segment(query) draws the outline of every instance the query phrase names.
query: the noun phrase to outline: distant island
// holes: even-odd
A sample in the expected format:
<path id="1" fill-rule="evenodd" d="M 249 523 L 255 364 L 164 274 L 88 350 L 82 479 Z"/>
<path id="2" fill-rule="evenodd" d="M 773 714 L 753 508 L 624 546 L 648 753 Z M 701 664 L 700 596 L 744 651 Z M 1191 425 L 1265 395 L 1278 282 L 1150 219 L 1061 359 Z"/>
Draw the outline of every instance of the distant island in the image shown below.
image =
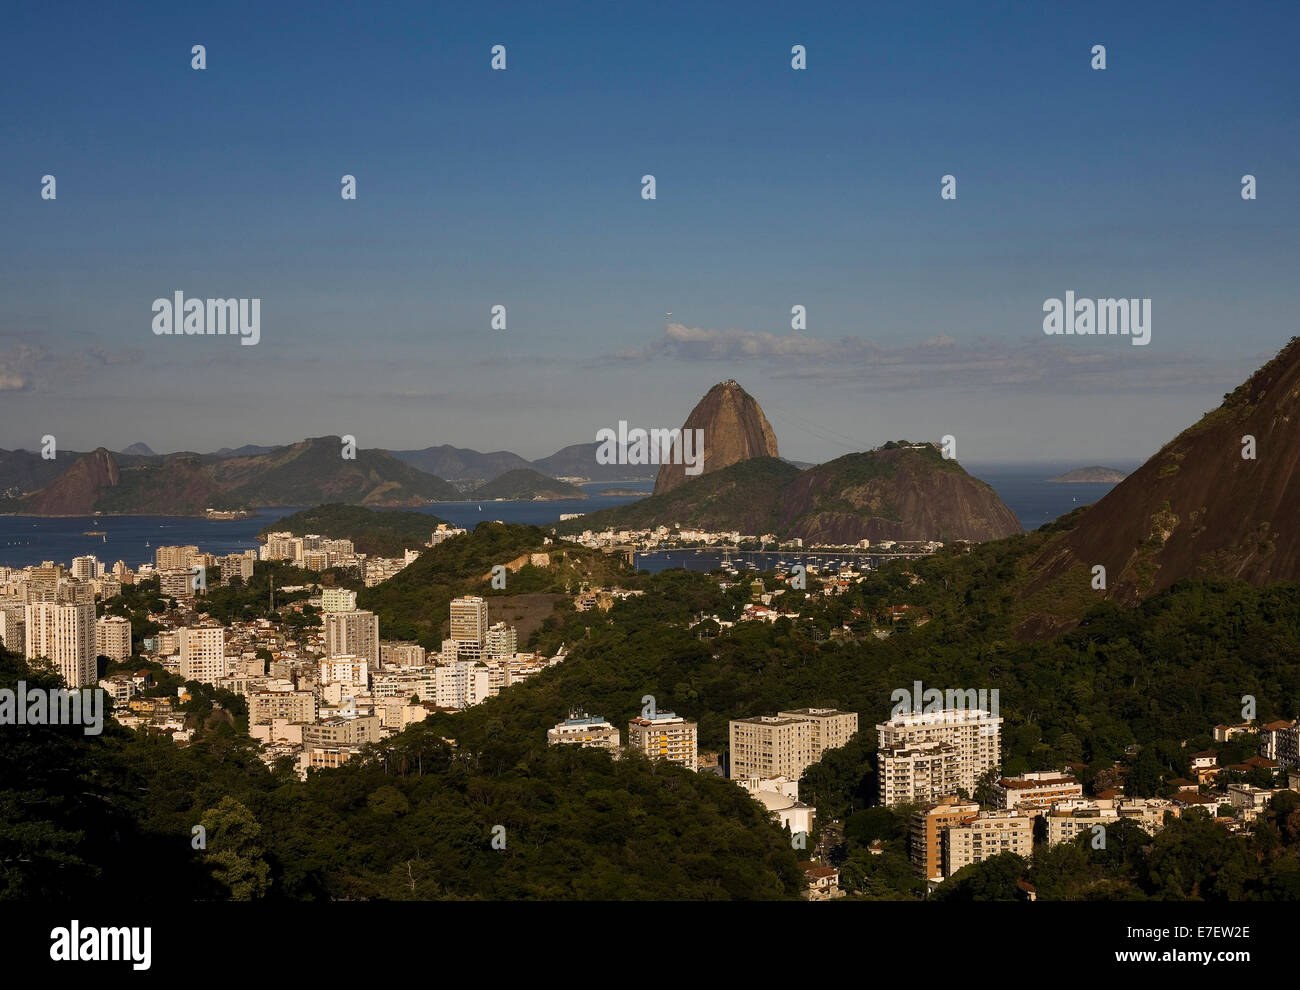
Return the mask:
<path id="1" fill-rule="evenodd" d="M 1091 466 L 1073 470 L 1061 475 L 1047 479 L 1049 482 L 1060 483 L 1117 483 L 1122 481 L 1127 477 L 1125 473 L 1112 468 L 1101 466 Z"/>
<path id="2" fill-rule="evenodd" d="M 423 547 L 429 543 L 431 533 L 443 519 L 428 513 L 387 509 L 380 510 L 330 502 L 276 519 L 262 528 L 256 535 L 259 541 L 265 541 L 271 532 L 289 532 L 297 535 L 316 534 L 329 539 L 351 539 L 357 552 L 380 556 L 400 557 L 406 549 Z"/>
<path id="3" fill-rule="evenodd" d="M 581 489 L 528 468 L 519 468 L 505 473 L 474 490 L 467 496 L 472 500 L 521 500 L 546 501 L 568 499 L 583 499 L 588 496 Z"/>

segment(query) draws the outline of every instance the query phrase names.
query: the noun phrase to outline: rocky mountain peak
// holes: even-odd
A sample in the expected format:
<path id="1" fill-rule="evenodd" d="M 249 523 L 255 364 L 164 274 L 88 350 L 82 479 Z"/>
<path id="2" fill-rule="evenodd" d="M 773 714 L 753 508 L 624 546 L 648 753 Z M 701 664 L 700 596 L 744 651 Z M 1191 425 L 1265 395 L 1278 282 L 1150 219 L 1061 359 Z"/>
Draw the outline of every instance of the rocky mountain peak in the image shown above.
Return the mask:
<path id="1" fill-rule="evenodd" d="M 776 437 L 758 402 L 732 378 L 711 387 L 685 420 L 683 430 L 703 430 L 704 452 L 702 473 L 706 474 L 754 457 L 779 457 Z M 654 490 L 657 495 L 672 490 L 690 480 L 683 464 L 665 464 L 660 467 Z"/>

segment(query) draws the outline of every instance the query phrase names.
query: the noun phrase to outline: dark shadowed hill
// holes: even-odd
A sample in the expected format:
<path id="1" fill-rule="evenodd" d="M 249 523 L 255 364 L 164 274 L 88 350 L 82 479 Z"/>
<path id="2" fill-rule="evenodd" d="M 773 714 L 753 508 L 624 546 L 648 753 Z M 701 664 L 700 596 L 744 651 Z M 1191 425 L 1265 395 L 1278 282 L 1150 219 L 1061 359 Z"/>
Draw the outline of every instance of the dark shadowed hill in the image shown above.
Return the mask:
<path id="1" fill-rule="evenodd" d="M 1076 623 L 1079 604 L 1102 597 L 1132 605 L 1184 578 L 1233 577 L 1258 585 L 1300 579 L 1300 400 L 1300 338 L 1295 338 L 1271 361 L 1224 399 L 1223 404 L 1182 433 L 1044 546 L 1031 565 L 1022 598 L 1031 607 L 1021 633 L 1043 636 Z M 1092 568 L 1105 567 L 1106 589 L 1092 590 Z"/>
<path id="2" fill-rule="evenodd" d="M 418 469 L 448 480 L 461 480 L 472 479 L 491 480 L 511 470 L 530 467 L 527 460 L 509 451 L 499 451 L 484 453 L 471 449 L 444 445 L 417 450 L 390 451 L 393 456 Z"/>
<path id="3" fill-rule="evenodd" d="M 436 500 L 456 499 L 458 494 L 446 481 L 407 465 L 384 450 L 356 449 L 355 459 L 343 460 L 340 437 L 312 438 L 262 455 L 224 460 L 213 466 L 214 474 L 228 496 L 251 505 L 295 505 L 338 502 L 376 506 L 413 506 Z"/>
<path id="4" fill-rule="evenodd" d="M 955 461 L 945 460 L 933 446 L 891 444 L 874 451 L 849 455 L 804 471 L 774 457 L 752 458 L 694 478 L 668 492 L 561 523 L 557 532 L 679 525 L 710 530 L 732 530 L 757 535 L 771 532 L 783 539 L 801 538 L 806 542 L 842 544 L 889 539 L 981 542 L 1023 532 L 1016 517 L 988 485 L 970 476 Z"/>
<path id="5" fill-rule="evenodd" d="M 891 539 L 985 542 L 1023 532 L 1018 520 L 989 485 L 969 475 L 955 460 L 945 459 L 934 446 L 899 444 L 864 453 L 849 454 L 802 472 L 782 493 L 780 516 L 788 526 L 788 535 L 809 542 L 840 544 Z"/>
<path id="6" fill-rule="evenodd" d="M 7 504 L 9 499 L 16 499 L 45 487 L 65 471 L 82 454 L 60 451 L 55 459 L 44 459 L 39 452 L 17 449 L 13 450 L 0 450 L 0 494 L 6 498 L 5 511 L 16 511 Z"/>
<path id="7" fill-rule="evenodd" d="M 601 530 L 608 527 L 633 529 L 676 524 L 709 530 L 737 530 L 743 533 L 763 534 L 774 531 L 778 523 L 781 492 L 800 473 L 798 469 L 776 458 L 752 458 L 716 472 L 701 475 L 667 492 L 560 523 L 556 528 L 559 533 L 579 533 L 586 529 Z"/>
<path id="8" fill-rule="evenodd" d="M 336 502 L 374 506 L 415 506 L 458 497 L 446 481 L 408 466 L 384 451 L 357 449 L 355 459 L 343 459 L 340 437 L 324 437 L 305 440 L 264 454 L 215 460 L 210 456 L 186 453 L 147 458 L 114 454 L 102 448 L 69 462 L 66 455 L 60 458 L 61 473 L 38 491 L 5 504 L 10 511 L 37 515 L 138 514 L 183 515 L 201 514 L 205 508 L 223 509 Z"/>
<path id="9" fill-rule="evenodd" d="M 628 481 L 653 479 L 658 469 L 655 465 L 621 464 L 602 464 L 597 461 L 597 452 L 601 444 L 594 442 L 569 445 L 549 456 L 532 462 L 531 467 L 545 475 L 556 478 L 583 478 L 593 481 Z"/>

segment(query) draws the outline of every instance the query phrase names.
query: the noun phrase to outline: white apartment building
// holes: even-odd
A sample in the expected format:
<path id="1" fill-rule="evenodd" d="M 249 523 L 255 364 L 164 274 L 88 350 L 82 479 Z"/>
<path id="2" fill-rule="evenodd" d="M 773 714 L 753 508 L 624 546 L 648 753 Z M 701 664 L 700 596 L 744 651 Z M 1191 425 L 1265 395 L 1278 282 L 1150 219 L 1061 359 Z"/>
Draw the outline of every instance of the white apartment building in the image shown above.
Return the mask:
<path id="1" fill-rule="evenodd" d="M 484 644 L 471 640 L 461 640 L 449 638 L 443 640 L 438 657 L 438 662 L 445 664 L 453 663 L 459 660 L 478 662 L 484 658 Z"/>
<path id="2" fill-rule="evenodd" d="M 441 665 L 435 668 L 436 688 L 436 704 L 440 707 L 455 709 L 464 709 L 480 703 L 490 697 L 491 684 L 488 668 L 474 661 L 462 660 L 451 664 Z"/>
<path id="3" fill-rule="evenodd" d="M 310 770 L 322 770 L 338 768 L 360 752 L 360 747 L 304 748 L 298 756 L 298 775 L 304 780 Z"/>
<path id="4" fill-rule="evenodd" d="M 0 604 L 0 644 L 12 652 L 21 653 L 26 650 L 26 604 L 21 602 L 10 601 Z"/>
<path id="5" fill-rule="evenodd" d="M 1003 777 L 992 787 L 994 803 L 997 808 L 1008 809 L 1022 808 L 1040 810 L 1048 808 L 1057 802 L 1083 797 L 1083 787 L 1071 774 L 1057 771 L 1043 771 L 1022 774 L 1018 777 Z"/>
<path id="6" fill-rule="evenodd" d="M 160 595 L 164 598 L 170 598 L 180 600 L 195 597 L 194 583 L 196 575 L 188 569 L 169 569 L 158 571 L 160 586 Z"/>
<path id="7" fill-rule="evenodd" d="M 372 695 L 377 698 L 399 698 L 408 700 L 412 697 L 418 697 L 421 702 L 437 703 L 437 668 L 431 666 L 394 669 L 388 668 L 373 675 L 372 686 Z"/>
<path id="8" fill-rule="evenodd" d="M 1136 821 L 1148 834 L 1153 835 L 1163 827 L 1165 812 L 1178 813 L 1171 801 L 1150 798 L 1090 799 L 1079 797 L 1055 802 L 1046 813 L 1047 840 L 1050 845 L 1073 841 L 1082 832 L 1092 832 L 1095 826 L 1106 826 L 1122 820 Z"/>
<path id="9" fill-rule="evenodd" d="M 369 686 L 369 662 L 366 658 L 353 655 L 328 656 L 319 661 L 320 678 L 322 683 L 339 683 L 353 688 L 364 689 Z"/>
<path id="10" fill-rule="evenodd" d="M 302 557 L 301 566 L 308 571 L 320 572 L 327 570 L 330 565 L 329 554 L 322 550 L 304 550 Z"/>
<path id="11" fill-rule="evenodd" d="M 1000 734 L 1002 718 L 980 709 L 947 709 L 938 712 L 901 714 L 884 723 L 877 724 L 882 803 L 897 803 L 891 798 L 889 781 L 892 776 L 911 780 L 912 800 L 930 801 L 955 792 L 951 789 L 924 792 L 927 787 L 946 786 L 950 776 L 956 781 L 952 786 L 973 794 L 979 777 L 1000 763 Z M 955 761 L 944 755 L 943 745 L 950 747 Z M 922 785 L 927 778 L 932 783 Z"/>
<path id="12" fill-rule="evenodd" d="M 333 717 L 325 719 L 318 723 L 302 726 L 302 741 L 305 748 L 325 748 L 353 746 L 379 742 L 382 737 L 382 721 L 380 717 L 371 715 L 351 718 Z"/>
<path id="13" fill-rule="evenodd" d="M 104 690 L 116 707 L 120 708 L 126 705 L 133 696 L 138 692 L 138 688 L 129 675 L 119 674 L 105 679 L 101 679 L 98 683 L 98 687 Z"/>
<path id="14" fill-rule="evenodd" d="M 450 605 L 450 639 L 465 642 L 484 643 L 488 629 L 488 605 L 482 597 L 470 596 L 454 599 Z"/>
<path id="15" fill-rule="evenodd" d="M 380 643 L 380 659 L 383 667 L 421 667 L 427 662 L 427 652 L 422 646 L 414 642 L 398 642 L 390 641 Z"/>
<path id="16" fill-rule="evenodd" d="M 322 590 L 322 611 L 329 613 L 355 612 L 356 602 L 356 592 L 342 587 L 327 587 Z"/>
<path id="17" fill-rule="evenodd" d="M 757 716 L 734 720 L 729 722 L 730 779 L 740 779 L 784 776 L 796 780 L 800 778 L 805 768 L 815 761 L 811 739 L 813 727 L 802 719 L 777 716 Z"/>
<path id="18" fill-rule="evenodd" d="M 1253 821 L 1264 810 L 1278 792 L 1273 789 L 1256 787 L 1246 783 L 1238 783 L 1228 784 L 1226 789 L 1228 801 L 1238 812 L 1243 821 Z"/>
<path id="19" fill-rule="evenodd" d="M 1300 720 L 1289 722 L 1280 720 L 1263 726 L 1260 731 L 1261 746 L 1259 755 L 1274 760 L 1283 768 L 1294 768 L 1300 766 Z"/>
<path id="20" fill-rule="evenodd" d="M 95 607 L 92 603 L 69 603 L 47 601 L 28 603 L 25 607 L 25 656 L 30 660 L 41 658 L 48 660 L 70 688 L 92 686 L 97 683 Z"/>
<path id="21" fill-rule="evenodd" d="M 449 539 L 459 535 L 464 535 L 467 531 L 464 529 L 451 527 L 446 524 L 438 524 L 437 528 L 433 531 L 428 546 L 435 547 Z"/>
<path id="22" fill-rule="evenodd" d="M 103 570 L 102 566 L 94 555 L 73 558 L 71 572 L 73 577 L 79 581 L 91 581 L 100 576 Z"/>
<path id="23" fill-rule="evenodd" d="M 363 582 L 366 588 L 374 587 L 390 579 L 402 570 L 410 561 L 405 559 L 383 558 L 376 557 L 365 560 L 363 566 Z"/>
<path id="24" fill-rule="evenodd" d="M 517 630 L 503 622 L 491 624 L 485 635 L 484 655 L 485 659 L 510 659 L 517 651 Z"/>
<path id="25" fill-rule="evenodd" d="M 96 623 L 96 650 L 98 655 L 107 657 L 115 662 L 131 657 L 131 630 L 130 621 L 122 616 L 110 615 L 99 618 Z"/>
<path id="26" fill-rule="evenodd" d="M 158 571 L 177 569 L 189 570 L 194 562 L 194 558 L 199 555 L 198 546 L 160 546 L 155 549 L 155 566 Z"/>
<path id="27" fill-rule="evenodd" d="M 92 582 L 94 594 L 100 598 L 106 600 L 118 596 L 121 592 L 122 584 L 117 577 L 110 575 L 102 575 Z"/>
<path id="28" fill-rule="evenodd" d="M 381 719 L 382 729 L 393 732 L 399 732 L 411 725 L 423 721 L 428 715 L 428 710 L 421 704 L 412 705 L 404 699 L 392 697 L 388 698 L 377 698 L 373 709 Z"/>
<path id="29" fill-rule="evenodd" d="M 694 771 L 698 769 L 697 724 L 666 710 L 649 717 L 638 717 L 629 721 L 628 746 L 640 751 L 652 760 L 664 760 L 681 764 Z"/>
<path id="30" fill-rule="evenodd" d="M 264 548 L 264 555 L 263 560 L 296 560 L 301 552 L 302 540 L 296 540 L 290 532 L 277 532 L 268 534 L 267 541 Z"/>
<path id="31" fill-rule="evenodd" d="M 214 685 L 225 675 L 224 630 L 219 627 L 181 627 L 178 631 L 178 644 L 180 656 L 180 676 L 187 681 L 191 680 Z"/>
<path id="32" fill-rule="evenodd" d="M 797 780 L 808 766 L 818 761 L 826 750 L 844 745 L 857 732 L 858 714 L 830 709 L 807 708 L 780 712 L 775 716 L 760 716 L 730 721 L 730 779 L 782 776 Z"/>
<path id="33" fill-rule="evenodd" d="M 373 612 L 363 611 L 325 612 L 324 617 L 326 652 L 328 656 L 344 655 L 364 658 L 370 661 L 372 668 L 377 668 L 380 661 L 379 619 Z"/>
<path id="34" fill-rule="evenodd" d="M 944 844 L 944 876 L 950 877 L 964 866 L 980 862 L 1005 852 L 1010 852 L 1026 858 L 1032 854 L 1034 817 L 1016 810 L 1001 810 L 984 813 L 972 820 L 947 826 Z"/>
<path id="35" fill-rule="evenodd" d="M 816 760 L 827 750 L 842 747 L 857 733 L 859 720 L 857 712 L 847 712 L 826 708 L 803 708 L 791 710 L 779 711 L 777 717 L 789 717 L 802 719 L 810 724 L 812 731 L 811 740 Z"/>
<path id="36" fill-rule="evenodd" d="M 282 720 L 292 723 L 310 723 L 316 720 L 318 709 L 318 700 L 314 692 L 306 690 L 292 690 L 288 691 L 251 691 L 248 696 L 249 716 L 250 725 L 259 724 L 270 724 L 278 720 Z"/>
<path id="37" fill-rule="evenodd" d="M 902 804 L 929 803 L 947 796 L 956 795 L 958 788 L 962 787 L 961 757 L 956 748 L 947 743 L 929 742 L 878 751 L 878 773 L 882 805 L 891 806 Z"/>
<path id="38" fill-rule="evenodd" d="M 619 730 L 600 716 L 589 716 L 584 713 L 575 713 L 567 719 L 557 724 L 547 732 L 547 745 L 578 745 L 584 748 L 597 748 L 617 751 L 621 745 L 621 735 Z"/>
<path id="39" fill-rule="evenodd" d="M 252 577 L 256 555 L 255 551 L 247 551 L 241 554 L 230 554 L 217 559 L 217 564 L 220 568 L 222 585 L 229 585 L 234 577 L 239 577 L 245 581 Z"/>

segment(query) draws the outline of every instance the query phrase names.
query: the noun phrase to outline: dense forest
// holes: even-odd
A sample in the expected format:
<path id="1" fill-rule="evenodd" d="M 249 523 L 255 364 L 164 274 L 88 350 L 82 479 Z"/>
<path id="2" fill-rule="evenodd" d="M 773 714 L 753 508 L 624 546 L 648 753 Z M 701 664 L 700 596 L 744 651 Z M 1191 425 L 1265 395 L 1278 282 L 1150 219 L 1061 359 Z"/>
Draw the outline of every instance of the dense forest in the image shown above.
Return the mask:
<path id="1" fill-rule="evenodd" d="M 0 898 L 56 901 L 114 896 L 119 899 L 418 899 L 448 898 L 741 899 L 796 897 L 799 887 L 796 859 L 789 840 L 744 792 L 725 781 L 635 757 L 614 761 L 603 751 L 541 748 L 519 762 L 490 744 L 478 750 L 448 743 L 430 726 L 416 726 L 376 749 L 370 757 L 300 782 L 287 763 L 268 770 L 235 720 L 204 717 L 200 708 L 194 720 L 204 727 L 188 747 L 109 723 L 101 736 L 83 736 L 80 727 L 8 726 L 0 760 Z M 0 688 L 54 686 L 57 680 L 6 653 L 0 656 Z M 141 862 L 160 880 L 138 883 Z M 204 849 L 194 849 L 196 825 L 204 827 Z"/>
<path id="2" fill-rule="evenodd" d="M 377 613 L 384 639 L 416 640 L 428 649 L 439 649 L 451 599 L 464 595 L 504 598 L 529 595 L 571 595 L 586 587 L 598 588 L 616 584 L 636 588 L 644 578 L 638 577 L 621 556 L 601 553 L 568 543 L 547 543 L 548 537 L 537 527 L 485 522 L 476 527 L 472 534 L 455 537 L 426 552 L 390 580 L 360 593 L 357 606 Z M 516 564 L 500 576 L 496 584 L 492 581 L 494 567 Z M 545 566 L 531 562 L 534 553 L 547 557 Z"/>

